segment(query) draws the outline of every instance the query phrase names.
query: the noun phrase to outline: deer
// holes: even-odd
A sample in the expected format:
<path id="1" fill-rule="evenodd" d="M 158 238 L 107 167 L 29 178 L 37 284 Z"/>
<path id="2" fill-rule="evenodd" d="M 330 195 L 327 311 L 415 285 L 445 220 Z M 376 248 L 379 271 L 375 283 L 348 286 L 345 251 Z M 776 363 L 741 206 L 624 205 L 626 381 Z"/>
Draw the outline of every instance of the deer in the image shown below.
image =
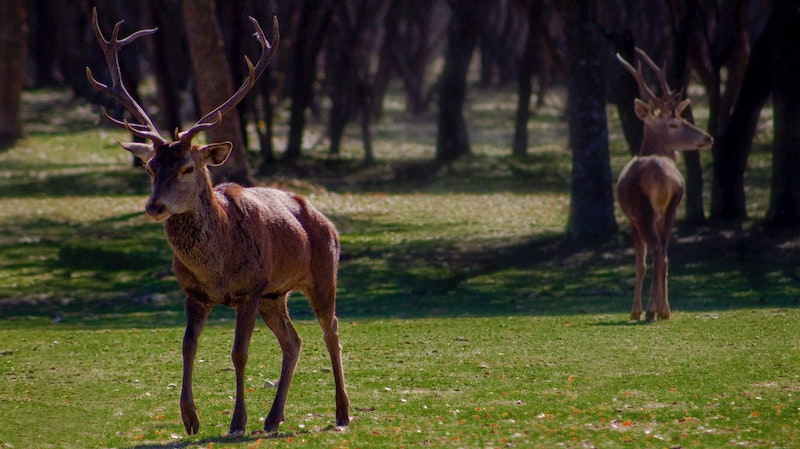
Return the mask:
<path id="1" fill-rule="evenodd" d="M 268 41 L 258 22 L 250 17 L 262 53 L 255 66 L 245 55 L 249 75 L 231 97 L 204 116 L 186 131 L 175 131 L 171 142 L 162 137 L 151 119 L 124 87 L 118 59 L 118 50 L 141 37 L 155 33 L 157 29 L 140 30 L 122 39 L 117 38 L 122 21 L 114 26 L 109 39 L 105 38 L 99 27 L 96 8 L 92 17 L 94 33 L 103 51 L 111 76 L 111 86 L 98 82 L 87 67 L 86 72 L 90 85 L 114 99 L 129 111 L 135 122 L 113 118 L 103 109 L 105 119 L 146 141 L 118 144 L 142 161 L 151 179 L 151 193 L 145 205 L 145 213 L 154 220 L 163 223 L 167 240 L 173 252 L 173 272 L 185 295 L 186 326 L 182 344 L 183 369 L 180 408 L 183 425 L 188 436 L 199 432 L 199 421 L 193 395 L 192 378 L 199 337 L 214 306 L 221 305 L 235 309 L 235 329 L 231 357 L 235 370 L 236 394 L 229 435 L 234 437 L 244 435 L 247 418 L 245 403 L 245 371 L 250 341 L 258 315 L 277 339 L 282 353 L 280 376 L 273 402 L 263 426 L 264 432 L 275 433 L 282 422 L 289 388 L 299 357 L 301 340 L 288 314 L 287 297 L 291 291 L 300 291 L 305 295 L 320 327 L 331 362 L 335 389 L 335 417 L 337 430 L 349 425 L 349 401 L 345 387 L 338 331 L 338 321 L 335 311 L 339 238 L 334 224 L 301 196 L 276 189 L 224 183 L 213 188 L 208 167 L 224 164 L 233 148 L 230 142 L 201 145 L 191 143 L 195 136 L 220 124 L 223 116 L 234 108 L 244 98 L 275 55 L 280 39 L 277 18 L 273 18 L 272 44 Z"/>
<path id="2" fill-rule="evenodd" d="M 684 180 L 676 164 L 679 159 L 679 151 L 704 150 L 711 147 L 713 140 L 711 136 L 682 117 L 682 113 L 690 103 L 689 98 L 682 100 L 683 92 L 673 92 L 666 82 L 666 64 L 660 68 L 643 50 L 635 48 L 639 59 L 636 69 L 617 53 L 617 59 L 631 73 L 638 83 L 640 91 L 648 97 L 647 103 L 638 97 L 634 102 L 635 113 L 644 123 L 642 143 L 639 152 L 623 168 L 617 181 L 616 194 L 622 211 L 631 225 L 635 254 L 635 278 L 634 297 L 630 320 L 639 322 L 642 312 L 642 289 L 647 268 L 646 261 L 648 247 L 652 250 L 653 268 L 650 296 L 647 306 L 646 321 L 670 319 L 670 308 L 668 300 L 668 247 L 678 207 L 684 193 Z M 647 85 L 642 74 L 642 59 L 654 71 L 660 85 L 661 96 L 657 96 Z"/>

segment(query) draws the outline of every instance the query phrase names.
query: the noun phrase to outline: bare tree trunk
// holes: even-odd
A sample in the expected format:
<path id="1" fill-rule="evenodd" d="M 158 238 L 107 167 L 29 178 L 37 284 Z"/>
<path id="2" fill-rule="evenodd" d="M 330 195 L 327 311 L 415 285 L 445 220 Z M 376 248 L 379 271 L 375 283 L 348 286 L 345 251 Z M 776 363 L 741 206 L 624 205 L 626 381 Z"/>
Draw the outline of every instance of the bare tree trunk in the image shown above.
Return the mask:
<path id="1" fill-rule="evenodd" d="M 321 0 L 307 0 L 302 5 L 296 31 L 298 38 L 293 41 L 292 51 L 293 73 L 290 90 L 292 98 L 288 140 L 284 158 L 288 160 L 293 160 L 301 157 L 302 136 L 305 125 L 305 112 L 310 107 L 314 97 L 314 82 L 316 78 L 317 58 L 329 26 L 332 13 L 330 7 Z"/>
<path id="2" fill-rule="evenodd" d="M 542 28 L 543 0 L 532 0 L 528 5 L 528 34 L 526 38 L 526 44 L 522 60 L 518 72 L 518 98 L 513 147 L 513 156 L 518 157 L 523 157 L 527 154 L 528 136 L 527 128 L 530 111 L 530 103 L 532 91 L 531 79 L 533 75 L 536 52 L 536 45 L 540 42 L 539 33 L 544 32 Z"/>
<path id="3" fill-rule="evenodd" d="M 688 84 L 688 75 L 687 64 L 690 38 L 697 14 L 697 5 L 696 0 L 670 0 L 669 5 L 672 13 L 673 45 L 673 55 L 672 64 L 668 65 L 668 84 L 676 89 L 683 88 Z M 703 204 L 703 186 L 702 169 L 700 162 L 699 151 L 685 151 L 684 155 L 686 179 L 685 203 L 685 222 L 695 225 L 700 225 L 706 223 Z M 693 123 L 693 119 L 690 114 L 688 120 Z"/>
<path id="4" fill-rule="evenodd" d="M 434 24 L 445 22 L 446 14 L 450 12 L 440 1 L 430 0 L 422 2 L 413 0 L 393 0 L 386 15 L 384 44 L 380 54 L 380 62 L 374 83 L 372 103 L 375 116 L 380 117 L 382 113 L 382 101 L 387 88 L 390 76 L 397 75 L 403 80 L 406 98 L 406 111 L 416 117 L 427 110 L 433 90 L 426 93 L 424 82 L 426 68 L 443 34 Z"/>
<path id="5" fill-rule="evenodd" d="M 463 110 L 467 87 L 467 72 L 477 41 L 481 17 L 485 10 L 483 0 L 452 0 L 450 4 L 453 12 L 448 29 L 448 39 L 444 65 L 440 83 L 438 129 L 436 159 L 440 161 L 450 161 L 470 153 L 470 147 L 467 127 L 463 114 Z"/>
<path id="6" fill-rule="evenodd" d="M 564 17 L 570 60 L 570 76 L 567 104 L 569 120 L 569 138 L 572 151 L 572 184 L 569 216 L 566 231 L 568 239 L 606 238 L 617 231 L 614 210 L 607 123 L 605 109 L 604 82 L 602 76 L 599 42 L 600 32 L 596 22 L 596 4 L 590 0 L 578 0 L 559 4 Z"/>
<path id="7" fill-rule="evenodd" d="M 24 0 L 8 0 L 0 2 L 0 81 L 0 125 L 0 149 L 10 147 L 17 139 L 23 135 L 23 125 L 20 112 L 22 91 L 26 79 L 27 37 L 27 26 Z"/>
<path id="8" fill-rule="evenodd" d="M 747 218 L 744 184 L 744 173 L 758 122 L 760 112 L 772 89 L 771 74 L 771 53 L 777 39 L 776 19 L 773 15 L 763 32 L 756 41 L 747 64 L 740 93 L 726 126 L 713 148 L 714 156 L 711 215 L 712 219 L 731 222 L 738 222 Z"/>
<path id="9" fill-rule="evenodd" d="M 643 137 L 643 123 L 637 116 L 633 107 L 635 99 L 640 95 L 638 84 L 622 66 L 615 61 L 609 74 L 608 89 L 609 100 L 615 105 L 621 121 L 624 136 L 629 148 L 631 156 L 639 154 Z M 607 35 L 613 49 L 615 53 L 619 53 L 625 60 L 630 61 L 636 60 L 634 37 L 630 29 L 626 28 L 620 32 Z"/>
<path id="10" fill-rule="evenodd" d="M 770 65 L 772 69 L 774 126 L 773 168 L 770 203 L 766 218 L 768 225 L 775 227 L 796 229 L 800 228 L 800 108 L 800 61 L 800 13 L 797 2 L 785 0 L 774 1 L 773 15 L 779 23 L 779 36 L 771 51 L 772 60 Z"/>
<path id="11" fill-rule="evenodd" d="M 157 86 L 159 113 L 159 127 L 170 132 L 181 127 L 180 85 L 182 80 L 176 76 L 184 67 L 174 67 L 184 58 L 177 58 L 175 53 L 183 49 L 186 53 L 186 43 L 182 33 L 175 27 L 180 25 L 179 19 L 175 17 L 180 12 L 177 4 L 163 0 L 149 0 L 148 4 L 153 21 L 160 31 L 152 36 L 155 41 L 154 49 L 154 70 Z"/>
<path id="12" fill-rule="evenodd" d="M 198 109 L 203 112 L 211 110 L 228 99 L 233 93 L 233 84 L 227 60 L 225 56 L 222 35 L 216 15 L 215 0 L 182 0 L 181 5 L 184 18 L 184 25 L 191 55 L 193 71 L 197 92 Z M 251 174 L 238 113 L 232 113 L 227 115 L 219 126 L 207 132 L 208 141 L 229 141 L 233 142 L 233 150 L 227 163 L 217 169 L 213 173 L 215 181 L 229 180 L 247 186 L 256 184 Z"/>

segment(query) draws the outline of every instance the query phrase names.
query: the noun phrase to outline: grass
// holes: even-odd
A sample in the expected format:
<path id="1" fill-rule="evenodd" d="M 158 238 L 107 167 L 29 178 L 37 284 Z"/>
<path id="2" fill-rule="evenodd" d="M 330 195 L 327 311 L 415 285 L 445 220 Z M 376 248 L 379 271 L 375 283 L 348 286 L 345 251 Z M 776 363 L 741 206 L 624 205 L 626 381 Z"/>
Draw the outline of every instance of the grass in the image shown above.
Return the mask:
<path id="1" fill-rule="evenodd" d="M 195 377 L 195 393 L 201 421 L 200 435 L 185 437 L 179 415 L 180 345 L 183 329 L 182 296 L 169 268 L 171 256 L 160 227 L 140 213 L 149 189 L 147 178 L 113 142 L 125 135 L 94 126 L 94 113 L 48 91 L 28 94 L 29 137 L 0 156 L 0 376 L 0 448 L 192 448 L 311 447 L 342 448 L 431 446 L 460 448 L 511 447 L 791 447 L 799 443 L 800 343 L 795 327 L 800 317 L 800 242 L 795 235 L 764 236 L 754 220 L 741 229 L 680 227 L 670 249 L 672 321 L 647 325 L 628 322 L 633 276 L 631 243 L 625 231 L 606 242 L 569 242 L 562 239 L 569 201 L 569 163 L 561 104 L 556 96 L 531 120 L 531 155 L 521 160 L 509 158 L 511 95 L 497 90 L 477 99 L 468 119 L 473 126 L 474 156 L 438 171 L 429 167 L 434 139 L 429 123 L 414 122 L 394 110 L 375 127 L 377 164 L 362 168 L 357 137 L 349 136 L 342 159 L 327 160 L 311 126 L 307 159 L 300 166 L 278 169 L 270 182 L 302 192 L 338 224 L 343 242 L 338 309 L 353 423 L 344 433 L 333 430 L 333 385 L 321 334 L 300 294 L 289 305 L 305 344 L 279 435 L 258 434 L 273 395 L 281 357 L 273 336 L 261 325 L 253 338 L 247 377 L 250 434 L 239 440 L 225 437 L 233 405 L 233 374 L 229 354 L 233 335 L 232 312 L 218 307 L 201 338 Z M 769 183 L 768 126 L 748 170 L 749 207 L 754 218 L 764 213 Z M 628 158 L 618 130 L 612 128 L 612 163 L 615 174 Z M 69 111 L 69 123 L 60 121 L 59 107 Z"/>

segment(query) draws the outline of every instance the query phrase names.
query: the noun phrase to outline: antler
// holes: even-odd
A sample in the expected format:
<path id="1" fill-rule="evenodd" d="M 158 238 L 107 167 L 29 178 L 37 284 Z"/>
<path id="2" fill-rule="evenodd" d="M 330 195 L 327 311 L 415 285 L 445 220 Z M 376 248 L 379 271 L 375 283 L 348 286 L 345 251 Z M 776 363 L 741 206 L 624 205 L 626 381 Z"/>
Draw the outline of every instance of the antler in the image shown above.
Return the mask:
<path id="1" fill-rule="evenodd" d="M 682 92 L 674 92 L 669 88 L 666 78 L 666 62 L 662 68 L 652 61 L 652 60 L 644 51 L 637 47 L 635 50 L 639 58 L 636 69 L 617 53 L 616 57 L 623 65 L 635 78 L 640 88 L 662 111 L 674 112 L 676 106 L 679 104 Z M 660 85 L 662 94 L 659 98 L 647 85 L 643 78 L 641 60 L 645 61 L 655 73 Z"/>
<path id="2" fill-rule="evenodd" d="M 255 67 L 247 56 L 244 57 L 248 68 L 248 76 L 236 92 L 227 100 L 201 118 L 197 123 L 187 130 L 176 134 L 176 139 L 187 142 L 191 141 L 197 133 L 214 128 L 221 123 L 223 115 L 235 107 L 247 94 L 255 84 L 256 80 L 261 76 L 270 63 L 276 52 L 280 38 L 277 16 L 273 16 L 273 30 L 272 45 L 268 42 L 261 27 L 255 18 L 249 17 L 255 29 L 254 36 L 262 48 L 262 53 Z"/>
<path id="3" fill-rule="evenodd" d="M 123 39 L 118 39 L 118 33 L 123 21 L 118 22 L 114 27 L 109 40 L 106 40 L 101 31 L 99 25 L 96 8 L 92 9 L 92 23 L 94 32 L 104 54 L 111 75 L 112 83 L 110 87 L 96 80 L 93 76 L 89 67 L 86 67 L 87 78 L 92 86 L 115 99 L 127 109 L 139 123 L 130 123 L 126 120 L 118 120 L 110 116 L 103 107 L 102 113 L 105 118 L 116 125 L 129 131 L 135 135 L 152 141 L 156 144 L 163 144 L 167 142 L 161 137 L 152 121 L 142 108 L 133 98 L 124 86 L 118 59 L 118 53 L 121 48 L 140 37 L 155 33 L 157 29 L 147 29 L 138 31 Z"/>

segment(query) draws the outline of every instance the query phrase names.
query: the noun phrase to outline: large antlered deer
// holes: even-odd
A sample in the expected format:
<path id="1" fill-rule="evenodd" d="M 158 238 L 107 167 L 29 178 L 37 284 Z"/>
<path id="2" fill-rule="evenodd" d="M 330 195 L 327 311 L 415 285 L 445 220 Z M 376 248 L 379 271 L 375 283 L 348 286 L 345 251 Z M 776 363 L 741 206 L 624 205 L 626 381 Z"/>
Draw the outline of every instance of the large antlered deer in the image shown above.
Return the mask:
<path id="1" fill-rule="evenodd" d="M 183 374 L 180 407 L 185 430 L 190 435 L 198 432 L 199 423 L 192 391 L 192 374 L 199 336 L 213 307 L 218 304 L 235 308 L 236 320 L 232 356 L 236 378 L 236 398 L 229 433 L 234 436 L 244 434 L 246 419 L 244 374 L 250 340 L 258 314 L 277 338 L 282 352 L 282 367 L 275 398 L 264 424 L 264 431 L 275 432 L 284 418 L 284 408 L 290 383 L 299 357 L 301 341 L 290 320 L 287 308 L 287 294 L 293 290 L 304 292 L 323 332 L 323 338 L 330 356 L 335 386 L 336 426 L 349 425 L 349 401 L 345 390 L 335 307 L 336 279 L 339 250 L 338 236 L 333 224 L 301 197 L 277 190 L 265 188 L 244 188 L 235 184 L 222 184 L 213 189 L 207 167 L 223 164 L 233 148 L 229 141 L 201 146 L 191 143 L 194 136 L 219 124 L 223 116 L 240 102 L 269 64 L 276 51 L 279 39 L 277 18 L 273 22 L 273 37 L 271 46 L 256 19 L 251 18 L 262 53 L 255 67 L 245 56 L 250 75 L 228 100 L 206 115 L 187 131 L 175 133 L 174 142 L 168 142 L 161 136 L 150 118 L 124 87 L 117 56 L 119 50 L 139 37 L 155 33 L 155 29 L 138 31 L 123 39 L 117 39 L 121 21 L 115 26 L 108 41 L 100 30 L 95 9 L 92 20 L 95 34 L 103 50 L 112 78 L 111 87 L 96 81 L 87 67 L 87 77 L 94 87 L 119 101 L 133 116 L 137 123 L 116 120 L 103 111 L 104 118 L 153 143 L 119 143 L 127 150 L 144 162 L 152 182 L 152 191 L 145 208 L 147 214 L 157 221 L 163 221 L 167 238 L 174 253 L 173 270 L 185 294 L 186 328 L 183 343 Z"/>
<path id="2" fill-rule="evenodd" d="M 640 58 L 636 70 L 618 54 L 618 59 L 635 78 L 640 88 L 649 98 L 650 104 L 636 98 L 634 106 L 637 116 L 644 122 L 643 139 L 639 153 L 623 169 L 617 182 L 617 195 L 621 208 L 631 224 L 636 257 L 635 264 L 636 279 L 631 319 L 639 321 L 642 311 L 641 295 L 646 267 L 646 253 L 649 246 L 653 253 L 653 275 L 650 298 L 647 305 L 646 320 L 670 319 L 667 282 L 668 261 L 667 250 L 678 206 L 684 193 L 684 180 L 676 165 L 679 151 L 709 149 L 713 141 L 712 137 L 680 116 L 690 102 L 689 98 L 681 101 L 682 92 L 672 92 L 667 85 L 665 70 L 654 63 L 642 50 L 637 48 L 636 52 Z M 643 78 L 641 60 L 645 61 L 656 74 L 660 84 L 661 96 L 657 96 L 647 85 Z"/>

